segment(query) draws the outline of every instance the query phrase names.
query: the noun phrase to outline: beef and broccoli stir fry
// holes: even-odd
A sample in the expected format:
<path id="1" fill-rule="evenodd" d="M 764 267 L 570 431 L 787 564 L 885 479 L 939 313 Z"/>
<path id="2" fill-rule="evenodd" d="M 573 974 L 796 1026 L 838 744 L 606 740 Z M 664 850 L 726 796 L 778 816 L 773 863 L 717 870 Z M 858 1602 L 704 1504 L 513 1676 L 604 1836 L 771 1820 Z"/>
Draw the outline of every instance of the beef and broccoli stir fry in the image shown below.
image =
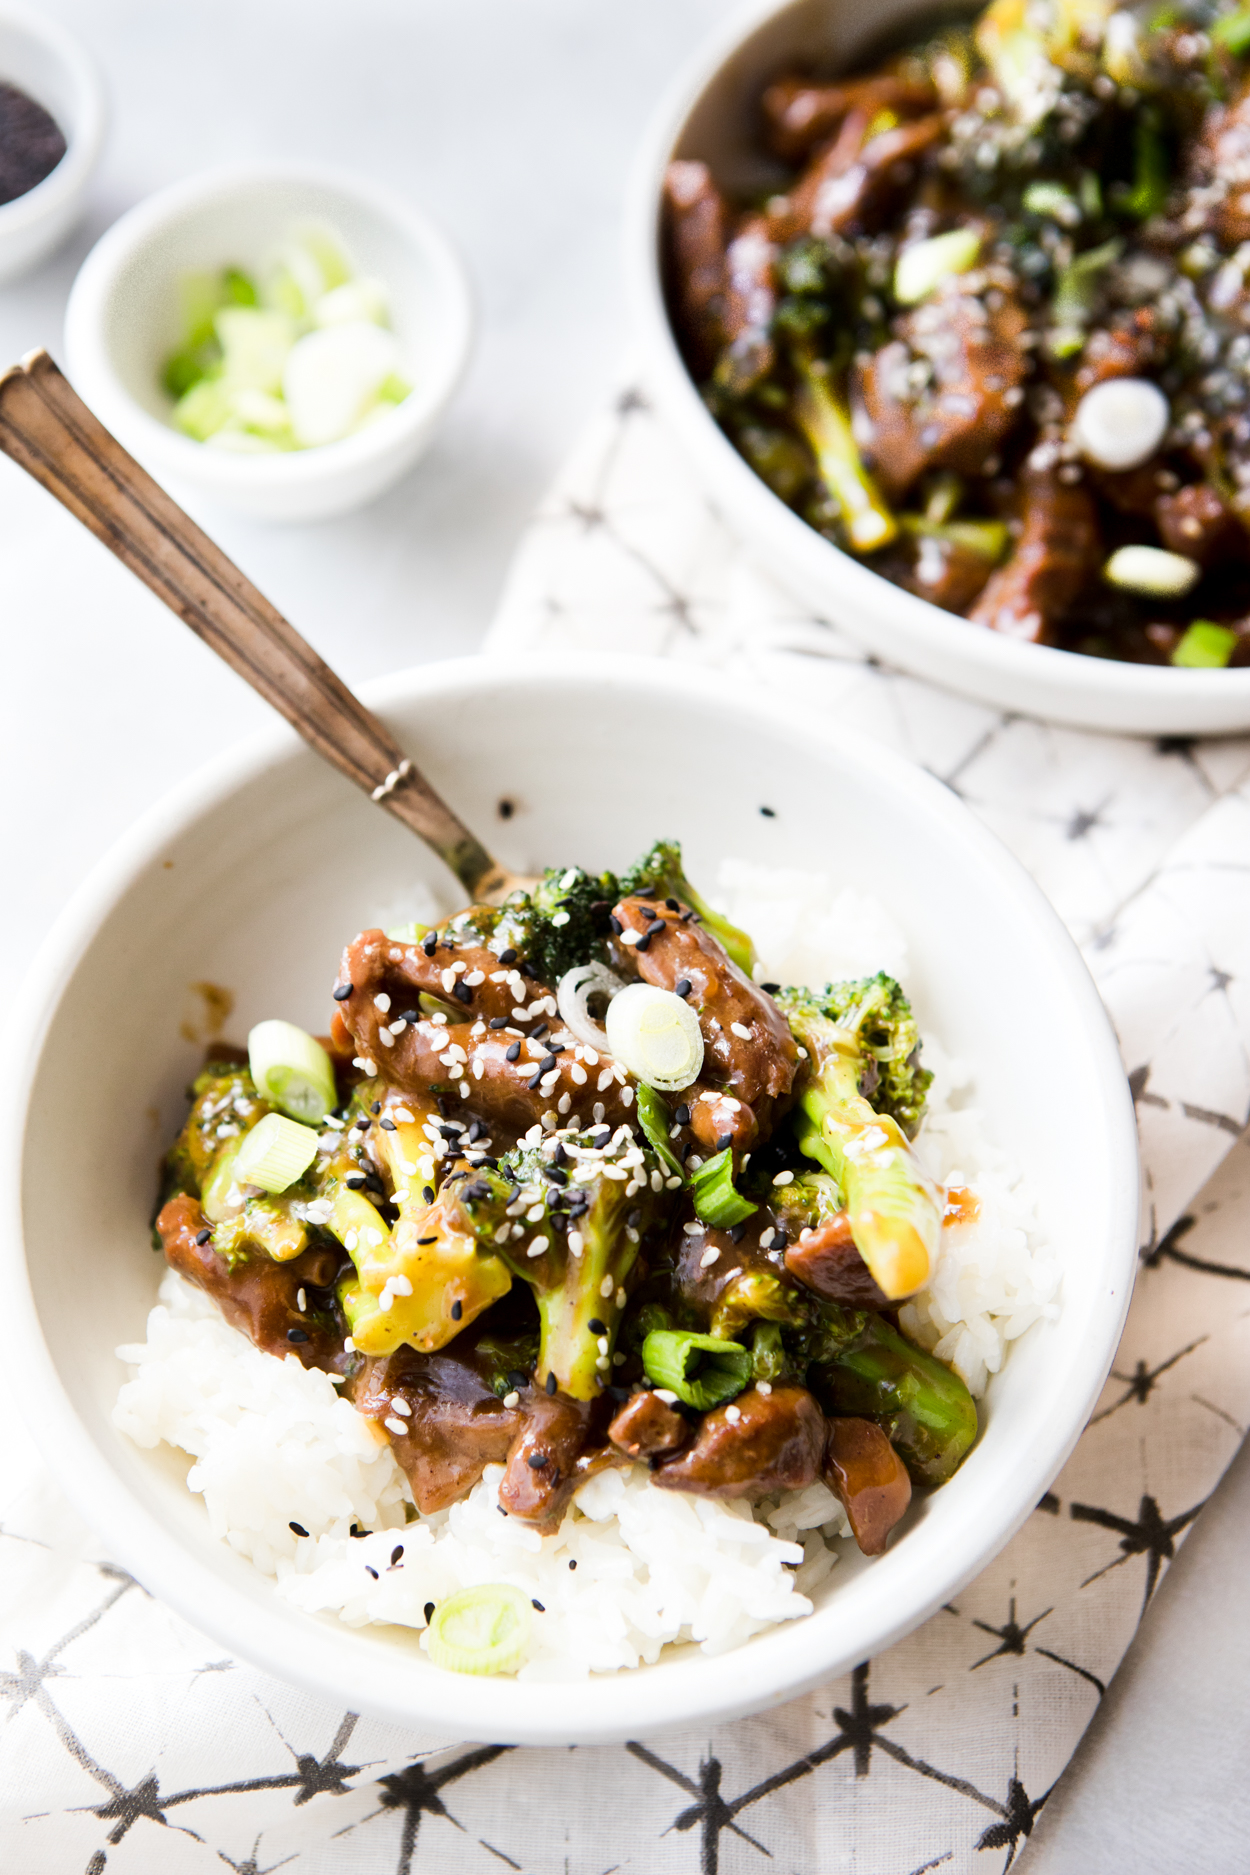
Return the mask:
<path id="1" fill-rule="evenodd" d="M 1092 656 L 1184 667 L 1250 665 L 1250 4 L 1177 0 L 1129 11 L 1110 0 L 994 0 L 973 23 L 953 26 L 853 77 L 780 73 L 760 97 L 760 185 L 749 200 L 729 200 L 704 162 L 674 161 L 665 180 L 666 258 L 671 307 L 689 366 L 717 420 L 763 481 L 813 527 L 895 583 L 982 628 Z"/>
<path id="2" fill-rule="evenodd" d="M 328 1371 L 392 1446 L 424 1513 L 463 1497 L 492 1462 L 504 1465 L 500 1507 L 540 1529 L 556 1522 L 577 1486 L 604 1466 L 646 1460 L 659 1487 L 749 1501 L 824 1478 L 841 1499 L 862 1549 L 878 1554 L 917 1484 L 939 1485 L 953 1474 L 977 1435 L 977 1410 L 961 1379 L 899 1332 L 896 1306 L 927 1282 L 949 1204 L 912 1149 L 929 1084 L 909 1003 L 888 976 L 829 986 L 822 994 L 754 983 L 750 939 L 708 908 L 685 880 L 679 848 L 660 843 L 625 877 L 557 869 L 501 907 L 474 905 L 436 927 L 362 931 L 342 957 L 330 1034 L 320 1042 L 283 1021 L 258 1024 L 245 1051 L 217 1048 L 193 1087 L 191 1115 L 168 1157 L 156 1230 L 168 1261 L 262 1349 Z"/>

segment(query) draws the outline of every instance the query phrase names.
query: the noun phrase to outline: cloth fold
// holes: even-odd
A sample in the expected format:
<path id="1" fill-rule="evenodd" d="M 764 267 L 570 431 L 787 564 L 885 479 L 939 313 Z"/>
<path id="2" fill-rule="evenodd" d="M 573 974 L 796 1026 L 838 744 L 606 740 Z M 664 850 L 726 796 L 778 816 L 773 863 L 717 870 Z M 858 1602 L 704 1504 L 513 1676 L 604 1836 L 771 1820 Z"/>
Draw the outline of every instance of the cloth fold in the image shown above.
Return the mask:
<path id="1" fill-rule="evenodd" d="M 1116 1370 L 1072 1459 L 1020 1534 L 969 1589 L 908 1639 L 817 1693 L 755 1718 L 667 1739 L 584 1751 L 516 1751 L 421 1738 L 325 1706 L 231 1660 L 112 1565 L 52 1485 L 11 1401 L 0 1406 L 0 1866 L 32 1875 L 195 1875 L 227 1866 L 247 1875 L 285 1866 L 314 1875 L 478 1875 L 502 1867 L 553 1875 L 645 1868 L 647 1875 L 737 1875 L 767 1860 L 798 1875 L 846 1867 L 893 1873 L 1003 1869 L 1024 1849 L 1047 1794 L 1080 1739 L 1166 1566 L 1240 1443 L 1250 1410 L 1250 1321 L 1239 1310 L 1250 1271 L 1243 1230 L 1250 1092 L 1250 739 L 1134 741 L 1070 731 L 995 712 L 875 663 L 829 620 L 810 616 L 757 568 L 714 511 L 641 390 L 629 388 L 593 424 L 527 532 L 490 639 L 494 649 L 616 650 L 713 662 L 753 685 L 790 685 L 931 769 L 1003 838 L 1047 892 L 1081 945 L 1115 1022 L 1137 1104 L 1148 1181 L 1142 1268 Z"/>

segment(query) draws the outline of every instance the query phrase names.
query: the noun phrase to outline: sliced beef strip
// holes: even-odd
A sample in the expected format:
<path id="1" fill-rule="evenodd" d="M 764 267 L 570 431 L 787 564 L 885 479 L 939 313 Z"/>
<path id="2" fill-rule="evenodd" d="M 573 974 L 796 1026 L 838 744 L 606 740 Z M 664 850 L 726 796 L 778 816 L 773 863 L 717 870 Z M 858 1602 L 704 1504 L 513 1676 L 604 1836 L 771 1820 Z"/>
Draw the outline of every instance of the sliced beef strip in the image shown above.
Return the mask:
<path id="1" fill-rule="evenodd" d="M 1210 483 L 1198 482 L 1159 495 L 1154 505 L 1154 514 L 1164 546 L 1173 551 L 1186 555 L 1205 567 L 1229 558 L 1245 558 L 1250 549 L 1250 541 L 1245 528 Z"/>
<path id="2" fill-rule="evenodd" d="M 822 1469 L 826 1481 L 844 1504 L 855 1540 L 863 1553 L 872 1557 L 884 1552 L 889 1535 L 909 1507 L 912 1488 L 906 1468 L 882 1429 L 873 1422 L 862 1418 L 840 1417 L 830 1419 Z"/>
<path id="3" fill-rule="evenodd" d="M 1061 483 L 1053 466 L 1030 463 L 1023 476 L 1025 501 L 1024 526 L 1010 560 L 996 572 L 968 616 L 971 621 L 1029 642 L 1045 642 L 1055 623 L 1099 569 L 1102 555 L 1095 504 L 1085 483 Z M 1040 445 L 1035 457 L 1048 446 Z"/>
<path id="4" fill-rule="evenodd" d="M 777 1385 L 767 1395 L 752 1387 L 734 1401 L 705 1415 L 693 1444 L 678 1456 L 660 1463 L 652 1477 L 661 1488 L 721 1498 L 760 1498 L 782 1490 L 803 1488 L 818 1476 L 826 1441 L 826 1423 L 817 1402 L 805 1388 Z"/>
<path id="5" fill-rule="evenodd" d="M 697 362 L 705 369 L 712 367 L 725 342 L 727 281 L 726 256 L 729 211 L 706 163 L 682 160 L 668 164 L 663 193 L 666 246 L 680 322 Z"/>
<path id="6" fill-rule="evenodd" d="M 888 110 L 903 116 L 931 112 L 938 102 L 934 88 L 926 82 L 887 73 L 836 83 L 817 83 L 801 78 L 783 78 L 766 88 L 761 102 L 770 147 L 787 161 L 797 161 L 829 137 L 852 111 L 866 112 L 870 121 L 877 113 Z"/>
<path id="7" fill-rule="evenodd" d="M 849 112 L 832 142 L 819 152 L 788 196 L 777 198 L 766 209 L 773 238 L 783 243 L 806 233 L 825 238 L 873 223 L 884 214 L 893 198 L 913 181 L 917 164 L 941 138 L 945 122 L 940 114 L 928 115 L 868 137 L 874 113 L 858 106 Z"/>
<path id="8" fill-rule="evenodd" d="M 421 944 L 392 940 L 379 928 L 362 931 L 344 951 L 337 986 L 351 985 L 358 1021 L 362 1002 L 384 994 L 389 1000 L 389 1009 L 375 1012 L 377 1023 L 388 1023 L 416 1005 L 419 994 L 428 993 L 449 1007 L 461 1009 L 466 1020 L 511 1016 L 513 1008 L 525 999 L 526 980 L 513 970 L 506 969 L 492 951 L 472 941 L 448 943 L 441 938 L 431 954 Z M 483 979 L 456 992 L 466 976 Z"/>
<path id="9" fill-rule="evenodd" d="M 214 1250 L 210 1241 L 199 1243 L 196 1238 L 210 1228 L 198 1200 L 185 1193 L 168 1200 L 155 1222 L 169 1265 L 213 1298 L 226 1320 L 246 1335 L 262 1351 L 282 1357 L 293 1353 L 305 1367 L 341 1369 L 344 1363 L 341 1326 L 327 1326 L 325 1309 L 317 1314 L 298 1308 L 299 1291 L 329 1291 L 345 1258 L 330 1248 L 311 1248 L 290 1261 L 277 1262 L 262 1254 L 231 1264 Z"/>
<path id="10" fill-rule="evenodd" d="M 523 1420 L 519 1411 L 505 1407 L 471 1363 L 452 1352 L 422 1354 L 406 1346 L 387 1356 L 369 1360 L 351 1384 L 352 1403 L 384 1432 L 410 1482 L 419 1510 L 426 1515 L 441 1510 L 467 1494 L 479 1480 L 487 1464 L 504 1462 Z M 402 1421 L 403 1434 L 393 1428 Z"/>
<path id="11" fill-rule="evenodd" d="M 785 1268 L 804 1286 L 823 1299 L 856 1309 L 885 1309 L 891 1305 L 872 1276 L 853 1240 L 849 1216 L 843 1212 L 803 1233 L 785 1252 Z"/>
<path id="12" fill-rule="evenodd" d="M 575 1489 L 608 1464 L 624 1462 L 616 1449 L 603 1443 L 603 1426 L 610 1403 L 604 1399 L 588 1402 L 575 1401 L 560 1394 L 550 1395 L 530 1385 L 521 1397 L 522 1424 L 508 1452 L 505 1474 L 499 1489 L 499 1503 L 509 1515 L 541 1528 L 552 1528 L 559 1522 Z"/>
<path id="13" fill-rule="evenodd" d="M 977 599 L 994 571 L 993 562 L 961 541 L 916 532 L 905 536 L 888 555 L 874 562 L 875 569 L 908 591 L 948 611 L 962 613 Z"/>
<path id="14" fill-rule="evenodd" d="M 793 1037 L 776 1004 L 733 964 L 720 943 L 708 930 L 662 901 L 633 897 L 620 900 L 612 915 L 623 929 L 613 949 L 620 969 L 668 991 L 684 980 L 691 985 L 687 1000 L 698 1015 L 706 1052 L 700 1082 L 681 1096 L 691 1108 L 691 1128 L 702 1147 L 715 1149 L 717 1140 L 728 1134 L 736 1151 L 749 1149 L 789 1101 L 798 1059 Z M 642 935 L 646 948 L 619 941 L 628 933 Z"/>
<path id="15" fill-rule="evenodd" d="M 770 330 L 777 300 L 775 270 L 777 251 L 764 216 L 750 215 L 730 242 L 726 255 L 726 290 L 724 328 L 726 344 L 717 368 L 717 380 L 735 394 L 743 395 L 771 370 L 776 358 Z"/>
<path id="16" fill-rule="evenodd" d="M 983 295 L 970 289 L 968 277 L 958 276 L 895 324 L 896 337 L 873 356 L 861 375 L 859 390 L 871 434 L 869 453 L 888 495 L 901 498 L 923 472 L 940 468 L 977 476 L 1003 443 L 1019 417 L 1028 359 L 1018 342 L 1028 323 L 1019 300 L 999 287 Z"/>
<path id="17" fill-rule="evenodd" d="M 643 1389 L 634 1393 L 615 1415 L 608 1428 L 608 1440 L 629 1458 L 635 1459 L 666 1455 L 688 1443 L 692 1435 L 690 1426 L 684 1418 L 652 1391 Z"/>

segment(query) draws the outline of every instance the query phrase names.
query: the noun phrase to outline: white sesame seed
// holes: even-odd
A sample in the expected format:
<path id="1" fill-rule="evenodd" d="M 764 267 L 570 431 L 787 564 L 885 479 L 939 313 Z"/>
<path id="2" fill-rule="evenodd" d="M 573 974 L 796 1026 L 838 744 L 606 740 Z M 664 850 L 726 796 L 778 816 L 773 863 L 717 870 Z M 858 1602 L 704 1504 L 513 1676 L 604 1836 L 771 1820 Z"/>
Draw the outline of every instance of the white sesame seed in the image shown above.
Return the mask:
<path id="1" fill-rule="evenodd" d="M 661 1388 L 654 1388 L 654 1396 L 670 1406 L 676 1404 L 678 1396 L 672 1390 Z"/>
<path id="2" fill-rule="evenodd" d="M 774 1176 L 772 1183 L 774 1187 L 782 1187 L 787 1186 L 793 1182 L 795 1176 L 792 1170 L 785 1170 Z"/>
<path id="3" fill-rule="evenodd" d="M 570 922 L 570 914 L 566 911 L 562 910 L 553 914 L 551 921 L 553 927 L 562 927 Z"/>
<path id="4" fill-rule="evenodd" d="M 725 1418 L 732 1423 L 736 1423 L 740 1421 L 741 1417 L 741 1409 L 736 1406 L 731 1404 L 725 1408 Z"/>
<path id="5" fill-rule="evenodd" d="M 593 1048 L 589 1046 L 585 1046 L 581 1052 L 583 1060 L 591 1067 L 599 1065 L 600 1057 L 597 1051 Z"/>
<path id="6" fill-rule="evenodd" d="M 602 1123 L 605 1117 L 605 1108 L 602 1102 L 596 1102 L 593 1107 L 592 1112 L 593 1119 L 597 1124 Z"/>
<path id="7" fill-rule="evenodd" d="M 503 1397 L 503 1405 L 508 1408 L 515 1408 L 519 1403 L 519 1392 L 514 1389 Z"/>
<path id="8" fill-rule="evenodd" d="M 719 1246 L 711 1245 L 704 1252 L 700 1260 L 700 1268 L 709 1268 L 718 1261 L 720 1254 Z"/>
<path id="9" fill-rule="evenodd" d="M 547 1245 L 546 1240 L 542 1238 L 537 1238 L 526 1247 L 526 1257 L 531 1260 L 541 1256 L 546 1251 Z"/>
<path id="10" fill-rule="evenodd" d="M 617 1308 L 623 1308 L 626 1301 L 626 1293 L 623 1287 L 617 1289 L 615 1300 Z"/>
<path id="11" fill-rule="evenodd" d="M 588 1079 L 585 1069 L 575 1060 L 570 1066 L 570 1077 L 574 1083 L 580 1086 L 586 1084 Z"/>
<path id="12" fill-rule="evenodd" d="M 621 935 L 619 940 L 622 945 L 626 947 L 631 947 L 637 945 L 642 934 L 633 930 L 626 930 Z"/>
<path id="13" fill-rule="evenodd" d="M 609 1338 L 605 1335 L 597 1338 L 597 1346 L 600 1353 L 606 1354 L 609 1350 Z"/>
<path id="14" fill-rule="evenodd" d="M 356 1345 L 352 1336 L 345 1336 L 343 1345 L 346 1352 L 351 1353 L 356 1352 Z"/>
<path id="15" fill-rule="evenodd" d="M 731 1032 L 740 1039 L 747 1040 L 751 1040 L 751 1031 L 747 1026 L 737 1021 L 733 1021 L 730 1025 Z"/>
<path id="16" fill-rule="evenodd" d="M 756 1383 L 756 1391 L 766 1397 L 772 1394 L 772 1386 L 770 1382 L 763 1380 Z"/>
<path id="17" fill-rule="evenodd" d="M 635 1098 L 634 1089 L 628 1086 L 623 1086 L 621 1094 L 621 1104 L 627 1109 L 632 1106 Z"/>
<path id="18" fill-rule="evenodd" d="M 687 1221 L 682 1226 L 683 1232 L 689 1235 L 701 1234 L 703 1228 L 702 1224 L 696 1221 Z"/>
<path id="19" fill-rule="evenodd" d="M 606 1298 L 612 1295 L 614 1286 L 613 1278 L 610 1276 L 605 1276 L 600 1285 L 600 1293 L 602 1297 Z"/>
<path id="20" fill-rule="evenodd" d="M 468 1100 L 470 1093 L 470 1089 L 467 1081 L 461 1081 L 459 1088 L 459 1093 L 462 1100 Z"/>
<path id="21" fill-rule="evenodd" d="M 383 1422 L 388 1430 L 398 1435 L 405 1435 L 409 1429 L 403 1420 L 389 1415 Z"/>
<path id="22" fill-rule="evenodd" d="M 569 868 L 562 876 L 558 884 L 558 890 L 567 891 L 576 883 L 577 875 L 577 868 Z"/>
<path id="23" fill-rule="evenodd" d="M 571 1229 L 568 1233 L 567 1240 L 570 1253 L 575 1257 L 580 1257 L 584 1247 L 584 1240 L 581 1232 Z"/>
<path id="24" fill-rule="evenodd" d="M 412 1407 L 405 1399 L 398 1397 L 393 1397 L 390 1403 L 392 1411 L 406 1417 L 412 1414 Z"/>
<path id="25" fill-rule="evenodd" d="M 475 987 L 485 981 L 485 973 L 480 970 L 476 970 L 466 974 L 465 979 L 466 986 Z"/>
<path id="26" fill-rule="evenodd" d="M 389 1048 L 393 1047 L 395 1038 L 388 1026 L 383 1025 L 378 1028 L 378 1039 L 384 1047 Z"/>
<path id="27" fill-rule="evenodd" d="M 558 1111 L 563 1116 L 569 1113 L 571 1106 L 571 1094 L 566 1091 L 561 1097 L 557 1104 Z"/>
<path id="28" fill-rule="evenodd" d="M 675 1189 L 680 1187 L 684 1182 L 681 1176 L 675 1175 L 671 1175 L 665 1180 L 665 1184 L 668 1189 Z"/>
<path id="29" fill-rule="evenodd" d="M 390 996 L 384 993 L 376 994 L 373 1000 L 375 1009 L 384 1014 L 389 1012 L 391 1005 L 391 1001 Z"/>
<path id="30" fill-rule="evenodd" d="M 306 1310 L 306 1290 L 301 1286 L 297 1293 L 297 1309 L 302 1315 Z"/>
<path id="31" fill-rule="evenodd" d="M 759 1241 L 761 1248 L 768 1249 L 773 1243 L 775 1236 L 775 1231 L 770 1227 L 761 1234 Z"/>

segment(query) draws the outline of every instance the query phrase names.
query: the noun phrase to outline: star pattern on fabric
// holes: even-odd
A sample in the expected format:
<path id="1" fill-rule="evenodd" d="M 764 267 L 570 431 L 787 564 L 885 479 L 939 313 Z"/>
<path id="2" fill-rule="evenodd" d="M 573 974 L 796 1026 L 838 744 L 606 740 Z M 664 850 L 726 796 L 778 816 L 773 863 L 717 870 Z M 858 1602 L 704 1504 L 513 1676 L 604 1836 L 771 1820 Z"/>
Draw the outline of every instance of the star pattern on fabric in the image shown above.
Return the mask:
<path id="1" fill-rule="evenodd" d="M 1075 1503 L 1070 1506 L 1070 1515 L 1074 1521 L 1091 1523 L 1120 1534 L 1120 1555 L 1085 1579 L 1081 1587 L 1086 1587 L 1133 1557 L 1144 1555 L 1148 1558 L 1142 1613 L 1151 1600 L 1164 1562 L 1171 1560 L 1175 1553 L 1175 1538 L 1190 1525 L 1202 1509 L 1205 1499 L 1175 1517 L 1164 1519 L 1154 1496 L 1142 1495 L 1137 1518 L 1133 1520 L 1099 1507 Z"/>
<path id="2" fill-rule="evenodd" d="M 357 1824 L 349 1825 L 348 1830 L 356 1829 L 384 1814 L 402 1812 L 401 1834 L 395 1875 L 410 1875 L 422 1817 L 427 1815 L 442 1818 L 459 1830 L 465 1828 L 448 1809 L 441 1795 L 444 1788 L 503 1756 L 511 1747 L 494 1744 L 472 1751 L 433 1771 L 428 1770 L 425 1760 L 417 1760 L 400 1771 L 384 1775 L 377 1783 L 380 1804 Z M 504 1861 L 510 1860 L 498 1850 L 491 1850 Z"/>

